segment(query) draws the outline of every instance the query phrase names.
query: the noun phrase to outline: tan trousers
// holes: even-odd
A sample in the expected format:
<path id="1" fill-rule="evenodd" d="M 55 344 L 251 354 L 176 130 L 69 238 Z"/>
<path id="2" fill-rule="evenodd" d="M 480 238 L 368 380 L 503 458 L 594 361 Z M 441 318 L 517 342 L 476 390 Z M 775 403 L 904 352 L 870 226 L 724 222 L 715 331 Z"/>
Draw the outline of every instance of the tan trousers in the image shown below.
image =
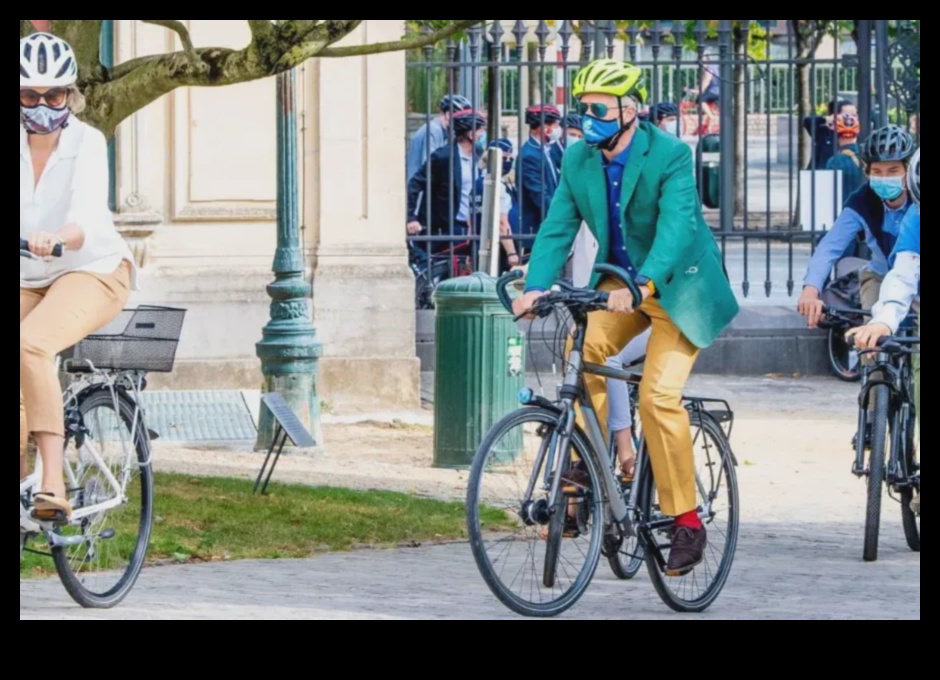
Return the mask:
<path id="1" fill-rule="evenodd" d="M 697 500 L 692 440 L 688 413 L 682 404 L 682 393 L 700 351 L 682 334 L 656 299 L 648 298 L 637 312 L 629 315 L 598 311 L 590 314 L 585 338 L 584 361 L 604 365 L 608 358 L 617 354 L 633 339 L 652 325 L 639 398 L 639 409 L 643 430 L 648 446 L 662 511 L 669 516 L 677 516 L 696 509 Z M 608 398 L 606 378 L 586 374 L 585 380 L 607 441 Z M 597 289 L 607 291 L 623 287 L 621 283 L 605 279 Z M 583 428 L 583 418 L 579 412 L 578 421 Z"/>
<path id="2" fill-rule="evenodd" d="M 55 356 L 113 320 L 122 310 L 129 296 L 130 265 L 125 261 L 113 274 L 105 275 L 77 272 L 63 275 L 46 289 L 20 289 L 20 456 L 25 455 L 29 432 L 37 432 L 64 435 L 64 411 L 61 388 L 55 368 Z"/>

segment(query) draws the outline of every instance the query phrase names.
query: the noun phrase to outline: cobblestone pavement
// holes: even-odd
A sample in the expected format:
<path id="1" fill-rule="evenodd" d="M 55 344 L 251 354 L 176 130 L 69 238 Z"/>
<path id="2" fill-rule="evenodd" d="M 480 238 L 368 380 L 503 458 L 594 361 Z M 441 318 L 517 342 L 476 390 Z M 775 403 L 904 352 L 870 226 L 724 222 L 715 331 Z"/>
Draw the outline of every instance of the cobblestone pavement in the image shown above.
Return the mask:
<path id="1" fill-rule="evenodd" d="M 644 572 L 628 584 L 614 579 L 604 561 L 584 598 L 562 618 L 637 619 L 920 619 L 920 556 L 906 549 L 897 503 L 886 500 L 879 562 L 868 564 L 861 562 L 865 485 L 850 474 L 853 399 L 858 387 L 827 380 L 716 379 L 696 378 L 698 387 L 730 396 L 741 421 L 733 440 L 739 460 L 742 513 L 741 541 L 731 577 L 719 600 L 703 615 L 672 614 L 658 599 Z M 20 584 L 20 619 L 460 619 L 516 618 L 489 593 L 478 572 L 466 543 L 331 555 L 306 560 L 224 563 L 146 569 L 130 597 L 118 608 L 107 612 L 82 611 L 73 604 L 56 579 Z"/>

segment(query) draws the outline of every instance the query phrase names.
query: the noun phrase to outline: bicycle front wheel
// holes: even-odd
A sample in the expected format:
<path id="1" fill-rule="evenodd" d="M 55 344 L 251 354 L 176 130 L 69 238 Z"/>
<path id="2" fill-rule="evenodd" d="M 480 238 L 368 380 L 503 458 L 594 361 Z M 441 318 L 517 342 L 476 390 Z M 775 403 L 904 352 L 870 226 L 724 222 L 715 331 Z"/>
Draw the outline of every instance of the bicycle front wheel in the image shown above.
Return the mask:
<path id="1" fill-rule="evenodd" d="M 69 595 L 81 606 L 87 608 L 111 608 L 120 603 L 132 589 L 143 567 L 152 528 L 153 483 L 149 444 L 141 418 L 132 400 L 124 392 L 101 389 L 79 395 L 77 406 L 71 417 L 85 434 L 76 436 L 70 435 L 66 443 L 66 473 L 71 503 L 77 518 L 54 535 L 52 553 L 58 574 Z"/>
<path id="2" fill-rule="evenodd" d="M 829 328 L 828 345 L 830 366 L 834 376 L 845 382 L 859 382 L 861 375 L 859 370 L 860 358 L 857 350 L 853 344 L 846 342 L 843 328 Z"/>
<path id="3" fill-rule="evenodd" d="M 589 585 L 599 562 L 604 519 L 602 494 L 593 492 L 601 488 L 596 460 L 583 434 L 576 428 L 567 451 L 560 451 L 559 413 L 546 408 L 526 407 L 507 415 L 491 429 L 477 451 L 471 471 L 467 496 L 467 520 L 472 552 L 485 582 L 500 602 L 516 613 L 532 617 L 554 617 L 574 605 Z M 580 460 L 583 483 L 565 491 L 553 482 L 559 464 L 563 473 L 574 460 Z M 553 486 L 559 487 L 558 496 L 552 497 Z"/>
<path id="4" fill-rule="evenodd" d="M 666 575 L 664 566 L 667 561 L 672 538 L 672 525 L 647 533 L 646 561 L 651 580 L 662 601 L 674 611 L 686 613 L 699 613 L 710 607 L 718 597 L 729 577 L 737 546 L 739 527 L 739 493 L 734 459 L 728 439 L 718 423 L 711 417 L 702 417 L 693 414 L 690 420 L 692 435 L 698 504 L 708 539 L 703 561 L 691 571 L 681 576 L 671 577 Z M 645 521 L 662 520 L 663 516 L 657 500 L 657 494 L 651 464 L 646 464 L 641 474 L 640 487 L 642 515 Z"/>
<path id="5" fill-rule="evenodd" d="M 873 411 L 870 415 L 872 422 L 871 449 L 869 459 L 868 482 L 865 532 L 863 554 L 864 561 L 876 561 L 878 557 L 880 526 L 886 469 L 886 450 L 888 438 L 888 419 L 890 395 L 889 388 L 885 385 L 878 385 L 871 390 L 870 396 L 874 404 Z"/>

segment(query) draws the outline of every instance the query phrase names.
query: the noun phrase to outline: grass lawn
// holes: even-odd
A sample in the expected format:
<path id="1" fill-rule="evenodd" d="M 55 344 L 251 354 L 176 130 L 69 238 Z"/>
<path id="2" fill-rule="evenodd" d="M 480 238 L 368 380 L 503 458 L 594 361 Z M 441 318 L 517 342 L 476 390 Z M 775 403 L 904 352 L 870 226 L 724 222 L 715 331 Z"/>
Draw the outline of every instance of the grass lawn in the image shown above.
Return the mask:
<path id="1" fill-rule="evenodd" d="M 155 478 L 155 521 L 149 552 L 149 563 L 213 561 L 247 559 L 297 558 L 330 551 L 342 551 L 362 547 L 386 547 L 467 538 L 464 503 L 443 502 L 414 497 L 399 493 L 271 484 L 267 496 L 254 495 L 252 481 L 158 473 Z M 54 574 L 52 559 L 29 554 L 21 563 L 20 578 Z M 497 528 L 509 521 L 501 511 L 493 511 L 486 519 L 490 527 Z M 114 521 L 117 542 L 121 542 L 123 519 Z"/>

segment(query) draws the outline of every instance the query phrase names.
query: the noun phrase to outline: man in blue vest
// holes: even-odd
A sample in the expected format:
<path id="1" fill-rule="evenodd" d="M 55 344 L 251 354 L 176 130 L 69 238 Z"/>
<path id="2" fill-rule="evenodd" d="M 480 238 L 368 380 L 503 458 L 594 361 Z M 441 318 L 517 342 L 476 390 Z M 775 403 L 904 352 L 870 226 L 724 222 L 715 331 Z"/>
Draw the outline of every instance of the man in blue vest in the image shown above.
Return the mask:
<path id="1" fill-rule="evenodd" d="M 874 306 L 872 320 L 868 325 L 850 330 L 847 337 L 854 336 L 858 349 L 874 349 L 881 338 L 895 334 L 912 309 L 918 314 L 918 335 L 920 335 L 920 154 L 918 149 L 911 162 L 908 174 L 908 190 L 915 204 L 908 212 L 902 224 L 900 234 L 891 257 L 891 269 L 883 283 L 879 300 Z M 920 353 L 914 355 L 915 395 L 915 409 L 918 415 L 918 436 L 920 419 Z M 912 510 L 920 516 L 920 489 L 911 504 Z"/>
<path id="2" fill-rule="evenodd" d="M 872 254 L 872 260 L 860 272 L 860 295 L 862 308 L 869 311 L 878 301 L 883 280 L 889 269 L 888 261 L 897 241 L 902 221 L 911 205 L 906 186 L 907 165 L 916 150 L 914 140 L 907 131 L 896 125 L 888 125 L 875 130 L 869 137 L 862 150 L 869 180 L 851 196 L 830 230 L 819 244 L 808 266 L 802 293 L 798 302 L 798 311 L 808 318 L 808 328 L 816 328 L 823 317 L 824 303 L 821 298 L 821 292 L 834 266 L 856 239 L 864 238 Z M 871 361 L 871 357 L 867 356 L 863 361 Z M 871 434 L 866 431 L 866 442 Z"/>
<path id="3" fill-rule="evenodd" d="M 849 197 L 843 210 L 829 231 L 819 244 L 808 266 L 802 293 L 798 303 L 798 311 L 807 317 L 809 328 L 816 328 L 823 315 L 824 303 L 819 296 L 833 267 L 854 240 L 863 237 L 872 253 L 872 259 L 861 275 L 861 301 L 864 309 L 869 310 L 878 300 L 881 283 L 888 271 L 888 260 L 899 234 L 901 222 L 911 205 L 905 183 L 908 162 L 915 152 L 914 140 L 907 131 L 896 125 L 888 125 L 873 131 L 862 150 L 869 180 Z"/>

